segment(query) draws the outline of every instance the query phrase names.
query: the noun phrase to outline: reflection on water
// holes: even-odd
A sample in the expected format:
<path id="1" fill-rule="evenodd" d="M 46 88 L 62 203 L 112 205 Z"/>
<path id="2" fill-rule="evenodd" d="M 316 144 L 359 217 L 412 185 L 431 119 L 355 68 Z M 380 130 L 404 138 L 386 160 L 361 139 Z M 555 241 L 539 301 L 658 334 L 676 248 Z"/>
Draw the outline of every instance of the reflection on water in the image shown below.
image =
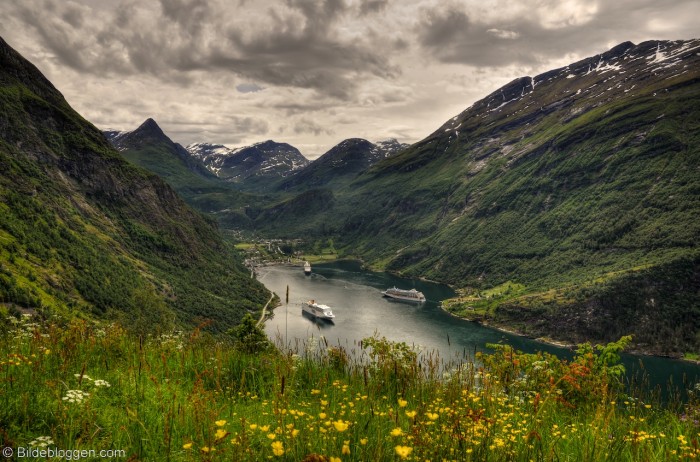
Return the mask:
<path id="1" fill-rule="evenodd" d="M 566 358 L 572 357 L 571 351 L 509 334 L 453 317 L 439 308 L 439 301 L 455 295 L 449 287 L 416 279 L 400 278 L 390 274 L 365 271 L 354 261 L 315 265 L 311 276 L 305 276 L 302 267 L 269 267 L 260 269 L 258 279 L 283 300 L 283 305 L 275 309 L 273 318 L 265 322 L 265 330 L 270 338 L 281 346 L 293 347 L 301 345 L 309 338 L 321 339 L 331 345 L 344 346 L 348 351 L 357 350 L 361 339 L 377 334 L 393 341 L 403 341 L 428 354 L 437 353 L 446 360 L 472 358 L 477 351 L 488 351 L 486 344 L 503 342 L 525 352 L 545 351 Z M 643 371 L 652 386 L 659 385 L 665 387 L 671 376 L 675 385 L 696 382 L 700 376 L 700 366 L 670 359 L 626 355 L 623 360 L 631 378 Z M 381 291 L 394 286 L 404 289 L 415 288 L 425 294 L 427 301 L 421 304 L 397 301 L 383 297 Z M 329 305 L 336 316 L 333 325 L 302 312 L 301 303 L 310 299 Z M 289 304 L 284 305 L 284 296 L 289 285 Z"/>

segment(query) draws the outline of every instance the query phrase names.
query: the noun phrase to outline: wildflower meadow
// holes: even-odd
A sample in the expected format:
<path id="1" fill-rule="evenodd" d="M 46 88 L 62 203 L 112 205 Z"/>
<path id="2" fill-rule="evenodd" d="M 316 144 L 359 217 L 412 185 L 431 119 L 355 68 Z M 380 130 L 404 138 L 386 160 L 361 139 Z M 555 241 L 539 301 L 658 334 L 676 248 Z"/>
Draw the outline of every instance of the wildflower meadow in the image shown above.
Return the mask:
<path id="1" fill-rule="evenodd" d="M 582 345 L 570 362 L 544 353 L 524 354 L 506 345 L 494 345 L 492 354 L 481 354 L 476 358 L 441 358 L 437 352 L 420 352 L 405 343 L 390 342 L 378 335 L 360 341 L 350 350 L 330 345 L 321 337 L 299 344 L 294 351 L 276 347 L 252 332 L 254 323 L 223 336 L 213 336 L 198 330 L 147 335 L 132 334 L 119 325 L 60 319 L 35 321 L 29 316 L 4 321 L 0 343 L 0 445 L 11 448 L 56 448 L 64 450 L 122 450 L 129 461 L 257 461 L 261 460 L 310 461 L 590 461 L 685 460 L 700 457 L 697 403 L 691 390 L 689 402 L 662 405 L 650 394 L 625 388 L 618 355 L 629 339 L 599 347 Z"/>

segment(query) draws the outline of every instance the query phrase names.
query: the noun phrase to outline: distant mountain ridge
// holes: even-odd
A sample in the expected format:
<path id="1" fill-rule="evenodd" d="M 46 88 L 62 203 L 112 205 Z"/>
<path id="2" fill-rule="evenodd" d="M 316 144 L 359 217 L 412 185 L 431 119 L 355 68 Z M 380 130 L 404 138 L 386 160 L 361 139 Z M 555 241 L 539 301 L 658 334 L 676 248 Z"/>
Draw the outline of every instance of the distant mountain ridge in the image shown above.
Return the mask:
<path id="1" fill-rule="evenodd" d="M 267 180 L 286 177 L 309 164 L 309 160 L 304 157 L 298 149 L 286 143 L 278 143 L 271 140 L 253 144 L 254 145 L 231 149 L 224 146 L 205 143 L 197 143 L 187 146 L 188 153 L 205 164 L 208 169 L 221 178 L 236 182 L 242 182 L 252 177 L 265 177 Z"/>
<path id="2" fill-rule="evenodd" d="M 342 141 L 318 158 L 289 177 L 278 186 L 279 190 L 300 189 L 305 190 L 327 186 L 331 184 L 337 187 L 339 182 L 344 183 L 353 179 L 376 163 L 394 155 L 410 145 L 400 143 L 395 139 L 390 139 L 374 143 L 362 138 L 351 138 Z"/>
<path id="3" fill-rule="evenodd" d="M 184 167 L 198 175 L 206 178 L 214 176 L 201 161 L 193 158 L 186 149 L 179 144 L 172 141 L 163 131 L 153 118 L 149 118 L 133 131 L 102 131 L 105 136 L 113 146 L 130 160 L 143 167 L 163 177 L 167 177 L 172 174 L 169 170 L 170 159 L 160 158 L 153 152 L 146 156 L 138 156 L 131 153 L 140 152 L 158 146 L 175 156 Z"/>

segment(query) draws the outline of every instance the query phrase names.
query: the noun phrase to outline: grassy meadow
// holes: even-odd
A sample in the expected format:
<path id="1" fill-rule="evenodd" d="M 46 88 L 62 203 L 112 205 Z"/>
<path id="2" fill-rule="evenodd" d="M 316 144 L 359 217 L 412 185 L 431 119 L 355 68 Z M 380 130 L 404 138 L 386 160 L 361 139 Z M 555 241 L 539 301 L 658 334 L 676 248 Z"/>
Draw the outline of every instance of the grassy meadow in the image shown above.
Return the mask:
<path id="1" fill-rule="evenodd" d="M 3 319 L 0 343 L 0 445 L 12 447 L 111 450 L 126 450 L 126 460 L 162 461 L 275 460 L 302 461 L 454 461 L 476 460 L 505 461 L 589 461 L 686 460 L 700 456 L 698 418 L 700 412 L 691 390 L 689 403 L 662 406 L 642 392 L 623 392 L 618 354 L 630 339 L 626 338 L 603 347 L 581 346 L 575 358 L 567 363 L 547 354 L 523 354 L 503 344 L 474 361 L 441 358 L 436 352 L 419 352 L 403 343 L 390 342 L 379 336 L 365 339 L 350 351 L 328 345 L 322 337 L 297 344 L 294 351 L 281 351 L 269 342 L 250 317 L 227 335 L 213 336 L 202 331 L 160 333 L 141 338 L 116 324 L 99 324 L 82 320 L 37 320 L 25 315 Z"/>

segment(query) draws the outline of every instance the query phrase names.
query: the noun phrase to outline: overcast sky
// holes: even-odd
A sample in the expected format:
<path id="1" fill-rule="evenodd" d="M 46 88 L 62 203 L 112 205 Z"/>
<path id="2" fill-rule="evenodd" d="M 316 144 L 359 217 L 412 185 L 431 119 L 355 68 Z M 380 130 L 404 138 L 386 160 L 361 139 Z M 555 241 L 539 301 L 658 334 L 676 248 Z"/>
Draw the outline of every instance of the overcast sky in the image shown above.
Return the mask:
<path id="1" fill-rule="evenodd" d="M 461 0 L 79 0 L 0 0 L 0 35 L 44 73 L 82 115 L 102 129 L 132 130 L 148 117 L 153 117 L 173 140 L 185 145 L 195 142 L 213 142 L 235 147 L 269 139 L 296 145 L 308 158 L 316 158 L 345 138 L 360 137 L 375 141 L 391 137 L 410 143 L 422 139 L 454 115 L 516 77 L 534 75 L 604 51 L 623 41 L 700 38 L 700 0 Z"/>

